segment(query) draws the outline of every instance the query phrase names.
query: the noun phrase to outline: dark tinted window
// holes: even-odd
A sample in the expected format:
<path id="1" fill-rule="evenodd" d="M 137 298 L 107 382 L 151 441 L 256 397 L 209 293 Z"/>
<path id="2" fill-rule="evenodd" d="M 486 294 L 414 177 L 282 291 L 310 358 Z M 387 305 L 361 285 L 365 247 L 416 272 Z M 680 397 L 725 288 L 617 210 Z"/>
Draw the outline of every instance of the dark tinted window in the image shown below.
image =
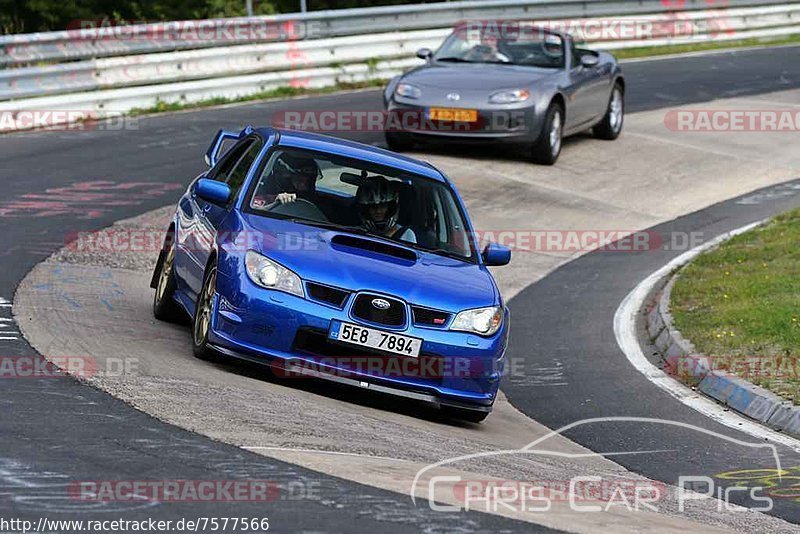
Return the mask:
<path id="1" fill-rule="evenodd" d="M 235 165 L 228 174 L 226 181 L 230 187 L 232 192 L 232 199 L 236 197 L 246 177 L 249 170 L 256 159 L 262 147 L 261 140 L 252 140 L 246 148 L 244 154 L 240 157 Z"/>
<path id="2" fill-rule="evenodd" d="M 250 138 L 239 142 L 226 152 L 213 170 L 209 173 L 208 178 L 227 183 L 229 175 L 235 166 L 247 150 L 252 146 L 254 139 Z"/>

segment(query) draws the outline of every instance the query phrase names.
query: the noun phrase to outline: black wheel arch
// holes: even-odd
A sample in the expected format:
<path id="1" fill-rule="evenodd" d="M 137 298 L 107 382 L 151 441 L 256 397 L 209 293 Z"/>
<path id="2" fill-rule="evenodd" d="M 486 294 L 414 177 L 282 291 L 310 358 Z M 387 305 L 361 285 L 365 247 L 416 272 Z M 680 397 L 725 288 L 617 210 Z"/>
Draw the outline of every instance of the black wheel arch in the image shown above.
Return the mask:
<path id="1" fill-rule="evenodd" d="M 174 242 L 175 224 L 173 221 L 168 228 L 165 234 L 164 242 L 160 250 L 150 283 L 150 287 L 154 289 L 158 287 L 158 277 L 162 266 L 164 261 L 165 252 L 165 248 L 169 234 L 173 235 L 173 240 Z"/>

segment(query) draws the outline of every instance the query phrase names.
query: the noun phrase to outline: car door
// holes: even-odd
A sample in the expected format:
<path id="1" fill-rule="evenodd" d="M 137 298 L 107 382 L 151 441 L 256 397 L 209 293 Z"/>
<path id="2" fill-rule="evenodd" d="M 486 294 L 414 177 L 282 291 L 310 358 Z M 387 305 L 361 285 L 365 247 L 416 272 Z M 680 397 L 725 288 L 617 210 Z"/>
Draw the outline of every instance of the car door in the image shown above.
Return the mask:
<path id="1" fill-rule="evenodd" d="M 611 90 L 612 72 L 612 65 L 608 62 L 600 62 L 595 65 L 590 67 L 582 67 L 586 74 L 584 82 L 585 84 L 585 93 L 587 100 L 589 122 L 594 123 L 600 120 L 607 110 Z M 588 50 L 580 50 L 576 49 L 576 53 L 579 63 L 581 55 L 586 54 L 598 55 L 596 53 Z"/>
<path id="2" fill-rule="evenodd" d="M 209 172 L 200 177 L 226 183 L 232 188 L 231 199 L 225 206 L 209 202 L 196 195 L 194 183 L 190 190 L 188 211 L 189 227 L 183 229 L 190 234 L 191 250 L 187 255 L 189 262 L 186 280 L 191 290 L 195 295 L 200 291 L 207 263 L 214 246 L 218 228 L 229 212 L 240 190 L 248 171 L 257 157 L 262 145 L 257 137 L 248 137 L 234 145 Z"/>
<path id="3" fill-rule="evenodd" d="M 587 84 L 590 74 L 580 63 L 580 59 L 571 40 L 569 46 L 570 52 L 567 57 L 568 64 L 567 71 L 567 88 L 565 88 L 566 106 L 566 112 L 565 133 L 572 133 L 581 126 L 588 123 L 591 117 L 591 107 L 589 101 L 587 90 Z"/>

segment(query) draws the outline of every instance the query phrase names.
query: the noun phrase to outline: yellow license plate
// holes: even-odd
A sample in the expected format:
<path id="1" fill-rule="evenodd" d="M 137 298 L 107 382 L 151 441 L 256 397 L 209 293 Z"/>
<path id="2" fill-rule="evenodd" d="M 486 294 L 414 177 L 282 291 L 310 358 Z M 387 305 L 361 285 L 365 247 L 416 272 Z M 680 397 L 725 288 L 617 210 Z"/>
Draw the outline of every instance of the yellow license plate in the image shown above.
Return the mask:
<path id="1" fill-rule="evenodd" d="M 478 118 L 478 111 L 473 109 L 445 108 L 436 108 L 432 107 L 429 111 L 429 118 L 432 120 L 448 121 L 463 122 L 477 122 Z"/>

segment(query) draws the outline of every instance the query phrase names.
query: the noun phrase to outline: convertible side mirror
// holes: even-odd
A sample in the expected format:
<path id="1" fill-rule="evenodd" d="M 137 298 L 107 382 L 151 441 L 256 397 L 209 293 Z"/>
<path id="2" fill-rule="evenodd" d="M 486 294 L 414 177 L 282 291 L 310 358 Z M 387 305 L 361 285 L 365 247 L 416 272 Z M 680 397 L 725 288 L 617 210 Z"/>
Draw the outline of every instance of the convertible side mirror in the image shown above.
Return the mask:
<path id="1" fill-rule="evenodd" d="M 585 54 L 581 56 L 581 64 L 583 67 L 590 68 L 597 66 L 599 63 L 599 58 L 593 54 Z"/>
<path id="2" fill-rule="evenodd" d="M 482 256 L 484 263 L 488 266 L 501 266 L 506 265 L 510 262 L 511 256 L 511 251 L 508 247 L 495 243 L 490 243 L 483 249 Z"/>
<path id="3" fill-rule="evenodd" d="M 419 58 L 427 61 L 428 60 L 433 56 L 433 52 L 428 48 L 421 48 L 416 52 L 416 56 Z"/>
<path id="4" fill-rule="evenodd" d="M 222 205 L 227 204 L 230 199 L 231 193 L 231 189 L 227 184 L 206 178 L 199 179 L 195 187 L 195 192 L 197 196 L 204 200 L 215 204 Z"/>

